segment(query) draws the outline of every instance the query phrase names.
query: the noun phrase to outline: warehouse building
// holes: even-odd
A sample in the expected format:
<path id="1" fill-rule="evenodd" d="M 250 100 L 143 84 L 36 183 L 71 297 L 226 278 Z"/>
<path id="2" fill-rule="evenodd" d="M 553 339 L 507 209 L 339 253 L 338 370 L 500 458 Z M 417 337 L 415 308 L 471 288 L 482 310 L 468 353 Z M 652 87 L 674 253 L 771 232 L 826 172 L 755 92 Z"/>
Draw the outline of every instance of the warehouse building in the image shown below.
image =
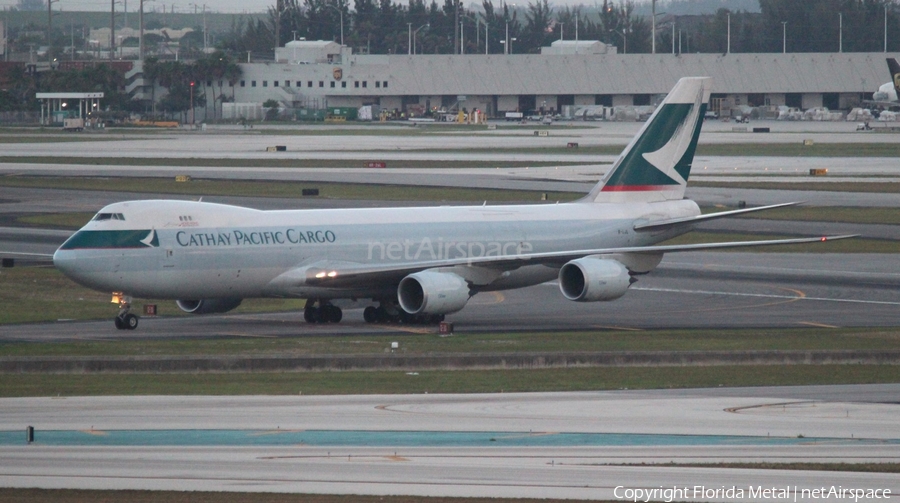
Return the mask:
<path id="1" fill-rule="evenodd" d="M 241 64 L 243 74 L 238 82 L 206 83 L 223 87 L 225 93 L 235 104 L 259 104 L 273 99 L 287 107 L 315 109 L 376 105 L 385 110 L 397 110 L 413 113 L 434 108 L 480 110 L 492 117 L 502 116 L 505 112 L 538 110 L 552 114 L 567 105 L 654 105 L 682 76 L 711 76 L 714 80 L 713 108 L 740 106 L 785 106 L 803 109 L 821 107 L 846 110 L 871 97 L 880 85 L 890 80 L 884 53 L 831 53 L 619 54 L 615 48 L 596 41 L 556 42 L 542 54 L 390 55 L 359 55 L 331 41 L 294 41 L 277 50 L 275 62 Z M 211 108 L 212 93 L 206 93 Z"/>

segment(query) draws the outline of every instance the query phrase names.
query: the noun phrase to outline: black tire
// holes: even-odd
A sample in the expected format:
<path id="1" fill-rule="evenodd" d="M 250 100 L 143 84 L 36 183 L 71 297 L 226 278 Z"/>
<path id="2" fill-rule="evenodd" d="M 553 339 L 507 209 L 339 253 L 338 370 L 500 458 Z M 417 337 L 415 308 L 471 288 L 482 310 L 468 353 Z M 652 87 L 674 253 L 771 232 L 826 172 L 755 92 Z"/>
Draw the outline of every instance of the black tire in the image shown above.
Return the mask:
<path id="1" fill-rule="evenodd" d="M 322 308 L 322 318 L 331 323 L 339 323 L 342 319 L 342 311 L 339 307 L 332 305 L 327 305 Z"/>
<path id="2" fill-rule="evenodd" d="M 117 316 L 114 318 L 114 322 L 116 329 L 122 330 L 126 328 L 124 322 L 121 317 Z"/>
<path id="3" fill-rule="evenodd" d="M 387 311 L 384 307 L 379 306 L 375 311 L 375 315 L 376 323 L 386 323 L 390 320 L 390 316 Z"/>
<path id="4" fill-rule="evenodd" d="M 307 323 L 319 323 L 321 316 L 320 309 L 313 307 L 307 307 L 304 311 L 304 318 Z"/>
<path id="5" fill-rule="evenodd" d="M 132 330 L 136 329 L 139 323 L 139 320 L 137 316 L 129 313 L 124 318 L 123 322 L 125 329 Z"/>
<path id="6" fill-rule="evenodd" d="M 367 306 L 364 310 L 363 314 L 365 322 L 370 323 L 376 323 L 377 321 L 376 308 L 373 306 Z"/>

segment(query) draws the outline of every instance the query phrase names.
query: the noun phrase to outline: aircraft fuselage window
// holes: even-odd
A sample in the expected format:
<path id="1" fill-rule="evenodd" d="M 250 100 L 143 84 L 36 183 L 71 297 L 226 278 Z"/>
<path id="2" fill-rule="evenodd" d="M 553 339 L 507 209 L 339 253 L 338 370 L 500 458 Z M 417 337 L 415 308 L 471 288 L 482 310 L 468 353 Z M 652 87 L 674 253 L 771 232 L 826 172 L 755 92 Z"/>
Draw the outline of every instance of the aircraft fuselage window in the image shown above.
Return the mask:
<path id="1" fill-rule="evenodd" d="M 123 221 L 126 219 L 122 213 L 99 213 L 91 220 L 95 221 L 112 220 L 118 220 Z"/>

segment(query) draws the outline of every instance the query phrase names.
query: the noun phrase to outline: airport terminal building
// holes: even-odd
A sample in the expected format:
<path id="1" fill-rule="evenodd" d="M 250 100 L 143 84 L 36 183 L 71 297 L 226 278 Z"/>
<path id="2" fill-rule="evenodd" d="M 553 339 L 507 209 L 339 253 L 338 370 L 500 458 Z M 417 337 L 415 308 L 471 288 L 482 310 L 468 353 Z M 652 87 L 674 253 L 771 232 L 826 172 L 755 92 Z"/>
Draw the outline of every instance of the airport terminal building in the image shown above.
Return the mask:
<path id="1" fill-rule="evenodd" d="M 613 47 L 595 41 L 557 42 L 541 54 L 391 55 L 359 55 L 333 41 L 294 41 L 277 50 L 275 62 L 240 64 L 243 74 L 238 82 L 206 82 L 207 86 L 221 85 L 234 104 L 258 105 L 272 99 L 288 107 L 316 109 L 376 105 L 385 110 L 397 110 L 412 113 L 434 108 L 482 110 L 490 117 L 502 116 L 505 112 L 539 110 L 548 113 L 558 112 L 566 105 L 653 105 L 683 76 L 710 76 L 714 78 L 713 109 L 741 106 L 785 106 L 803 109 L 823 107 L 846 110 L 871 97 L 881 84 L 891 81 L 885 58 L 894 54 L 876 53 L 825 53 L 621 54 Z"/>

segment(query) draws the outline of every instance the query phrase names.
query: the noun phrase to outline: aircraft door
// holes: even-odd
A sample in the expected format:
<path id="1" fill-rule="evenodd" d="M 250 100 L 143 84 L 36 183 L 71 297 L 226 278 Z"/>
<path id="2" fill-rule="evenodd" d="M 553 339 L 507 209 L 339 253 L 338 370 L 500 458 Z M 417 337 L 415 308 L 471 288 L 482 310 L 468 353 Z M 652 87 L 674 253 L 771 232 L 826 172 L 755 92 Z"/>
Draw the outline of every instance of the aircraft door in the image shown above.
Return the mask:
<path id="1" fill-rule="evenodd" d="M 174 257 L 174 251 L 172 247 L 166 247 L 162 248 L 163 254 L 161 262 L 161 268 L 164 270 L 171 270 L 175 268 Z"/>

